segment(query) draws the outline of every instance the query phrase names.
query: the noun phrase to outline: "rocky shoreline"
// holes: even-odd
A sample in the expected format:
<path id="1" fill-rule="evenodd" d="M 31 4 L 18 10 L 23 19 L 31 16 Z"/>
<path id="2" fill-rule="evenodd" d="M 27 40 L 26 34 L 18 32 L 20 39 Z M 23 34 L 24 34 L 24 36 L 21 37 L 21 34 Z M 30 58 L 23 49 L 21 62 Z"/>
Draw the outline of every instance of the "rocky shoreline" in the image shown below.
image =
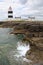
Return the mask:
<path id="1" fill-rule="evenodd" d="M 30 45 L 36 46 L 36 47 L 40 49 L 38 50 L 43 50 L 43 24 L 37 23 L 39 24 L 33 23 L 23 23 L 21 24 L 15 25 L 13 28 L 13 32 L 12 30 L 11 34 L 17 34 L 15 35 L 19 34 L 23 34 L 24 35 L 24 39 L 22 40 L 26 40 L 30 42 Z"/>
<path id="2" fill-rule="evenodd" d="M 31 49 L 27 51 L 26 56 L 26 58 L 31 60 L 33 61 L 29 64 L 32 65 L 43 65 L 43 23 L 39 24 L 41 23 L 11 23 L 7 22 L 9 23 L 2 23 L 4 24 L 0 27 L 9 27 L 13 28 L 13 31 L 9 34 L 17 34 L 15 35 L 19 34 L 23 34 L 24 36 L 23 42 L 24 40 L 24 42 L 27 41 L 29 42 Z M 27 65 L 28 65 L 28 64 L 27 63 Z"/>
<path id="3" fill-rule="evenodd" d="M 31 48 L 28 52 L 27 50 L 26 57 L 26 58 L 31 60 L 32 61 L 30 65 L 43 65 L 43 51 L 41 51 L 35 47 L 33 46 L 31 46 Z"/>
<path id="4" fill-rule="evenodd" d="M 43 24 L 42 26 L 40 25 L 39 27 L 39 23 L 37 27 L 37 25 L 35 26 L 34 24 L 32 28 L 31 25 L 29 29 L 28 26 L 29 28 L 29 24 L 21 24 L 13 27 L 13 32 L 10 33 L 13 34 L 17 34 L 15 35 L 19 34 L 23 34 L 24 36 L 23 42 L 24 40 L 24 42 L 27 41 L 30 43 L 30 47 L 31 49 L 27 51 L 26 56 L 26 58 L 31 60 L 32 62 L 28 65 L 43 65 Z"/>

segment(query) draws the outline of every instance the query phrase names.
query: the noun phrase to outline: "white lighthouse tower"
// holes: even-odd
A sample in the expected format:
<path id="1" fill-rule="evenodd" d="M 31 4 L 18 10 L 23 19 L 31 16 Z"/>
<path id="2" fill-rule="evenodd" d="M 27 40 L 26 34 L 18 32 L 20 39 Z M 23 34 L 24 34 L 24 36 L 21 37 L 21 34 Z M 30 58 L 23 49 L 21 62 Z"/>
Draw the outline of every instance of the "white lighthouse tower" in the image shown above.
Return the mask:
<path id="1" fill-rule="evenodd" d="M 8 19 L 11 20 L 13 19 L 13 11 L 11 5 L 8 10 Z"/>

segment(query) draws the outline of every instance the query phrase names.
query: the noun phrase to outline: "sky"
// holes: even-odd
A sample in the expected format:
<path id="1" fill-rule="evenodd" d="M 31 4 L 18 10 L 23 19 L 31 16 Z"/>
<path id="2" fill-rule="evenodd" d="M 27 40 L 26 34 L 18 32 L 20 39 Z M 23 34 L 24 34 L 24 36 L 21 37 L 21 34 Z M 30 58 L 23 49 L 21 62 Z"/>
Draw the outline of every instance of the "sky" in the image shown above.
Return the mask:
<path id="1" fill-rule="evenodd" d="M 33 16 L 38 20 L 43 20 L 43 0 L 0 0 L 0 20 L 4 20 L 7 19 L 8 13 L 7 13 L 10 6 L 11 6 L 13 11 L 13 15 L 14 17 L 17 16 L 28 17 L 26 16 L 30 17 L 28 16 Z"/>

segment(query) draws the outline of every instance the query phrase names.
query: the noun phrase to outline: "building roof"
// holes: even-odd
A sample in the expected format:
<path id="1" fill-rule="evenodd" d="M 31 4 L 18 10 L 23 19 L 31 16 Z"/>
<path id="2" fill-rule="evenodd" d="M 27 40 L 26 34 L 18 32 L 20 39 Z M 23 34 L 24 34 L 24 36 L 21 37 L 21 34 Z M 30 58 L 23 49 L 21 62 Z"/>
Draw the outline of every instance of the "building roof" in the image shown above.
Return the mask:
<path id="1" fill-rule="evenodd" d="M 12 11 L 12 7 L 10 6 L 8 10 L 8 11 Z"/>

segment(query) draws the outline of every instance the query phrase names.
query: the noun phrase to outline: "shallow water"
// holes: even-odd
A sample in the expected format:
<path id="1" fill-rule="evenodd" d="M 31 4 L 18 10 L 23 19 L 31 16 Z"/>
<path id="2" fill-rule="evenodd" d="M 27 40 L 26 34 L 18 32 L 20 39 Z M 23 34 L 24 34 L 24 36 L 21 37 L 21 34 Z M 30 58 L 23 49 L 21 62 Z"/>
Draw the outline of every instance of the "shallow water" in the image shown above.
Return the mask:
<path id="1" fill-rule="evenodd" d="M 9 33 L 14 29 L 10 28 L 0 28 L 0 65 L 28 65 L 30 61 L 31 62 L 33 61 L 26 59 L 25 55 L 28 49 L 29 50 L 30 48 L 29 43 L 27 46 L 25 42 L 24 44 L 22 41 L 23 36 L 22 35 L 18 36 L 11 34 Z"/>

